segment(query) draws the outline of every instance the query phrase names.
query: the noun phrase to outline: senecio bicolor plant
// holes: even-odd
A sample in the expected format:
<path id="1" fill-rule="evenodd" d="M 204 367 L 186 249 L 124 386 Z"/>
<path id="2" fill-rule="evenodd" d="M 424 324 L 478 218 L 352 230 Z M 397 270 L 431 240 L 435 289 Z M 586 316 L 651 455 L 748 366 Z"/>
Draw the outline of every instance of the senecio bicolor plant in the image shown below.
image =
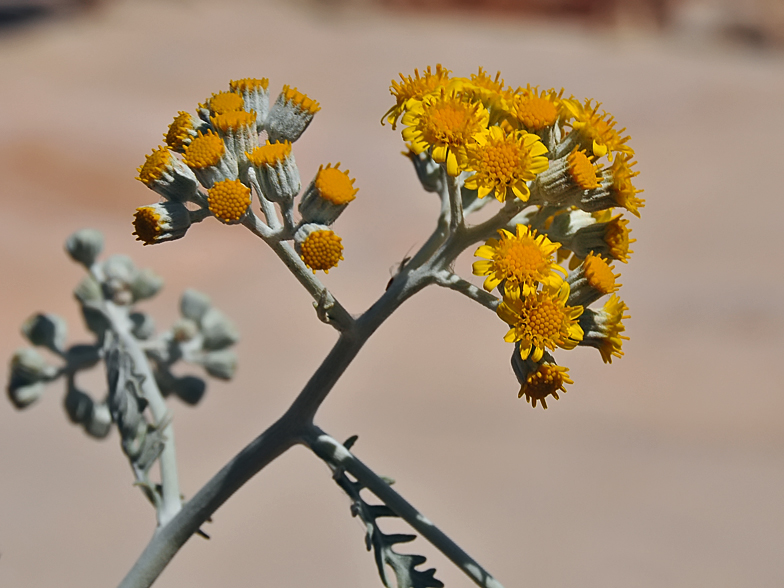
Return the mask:
<path id="1" fill-rule="evenodd" d="M 637 217 L 644 204 L 632 182 L 637 174 L 629 139 L 597 102 L 564 97 L 564 90 L 511 87 L 481 69 L 469 78 L 455 77 L 440 65 L 391 83 L 395 103 L 381 121 L 402 128 L 407 154 L 425 191 L 437 194 L 441 204 L 435 230 L 416 253 L 406 258 L 376 302 L 361 315 L 350 314 L 315 274 L 335 268 L 343 258 L 343 241 L 331 228 L 358 192 L 350 173 L 337 163 L 322 165 L 303 191 L 292 147 L 320 109 L 318 102 L 286 85 L 270 106 L 267 78 L 230 81 L 229 91 L 214 94 L 193 113 L 179 112 L 165 135 L 165 145 L 154 150 L 139 169 L 139 179 L 164 200 L 136 209 L 133 234 L 146 245 L 184 238 L 191 225 L 212 216 L 225 225 L 241 225 L 267 243 L 314 299 L 318 318 L 338 331 L 338 341 L 286 412 L 188 500 L 182 499 L 178 488 L 171 417 L 162 399 L 172 393 L 193 403 L 205 392 L 202 379 L 173 376 L 168 368 L 179 359 L 203 365 L 211 376 L 230 378 L 236 362 L 228 347 L 237 340 L 236 331 L 203 295 L 188 290 L 181 301 L 182 320 L 157 337 L 148 317 L 131 306 L 157 291 L 160 281 L 118 256 L 97 264 L 100 236 L 82 231 L 68 239 L 68 253 L 87 267 L 90 275 L 76 290 L 89 326 L 99 339 L 94 345 L 65 347 L 63 321 L 49 315 L 36 315 L 22 329 L 34 344 L 46 346 L 64 360 L 64 367 L 51 367 L 33 350 L 18 351 L 13 360 L 9 395 L 22 408 L 39 396 L 44 383 L 62 375 L 68 377 L 67 412 L 93 436 L 104 437 L 115 422 L 137 481 L 157 509 L 158 524 L 152 539 L 120 586 L 150 586 L 178 550 L 241 485 L 295 444 L 303 444 L 328 465 L 336 482 L 351 499 L 351 513 L 364 521 L 367 550 L 373 550 L 380 577 L 387 588 L 426 588 L 442 586 L 433 569 L 418 569 L 426 558 L 397 552 L 394 547 L 417 536 L 383 533 L 377 519 L 400 516 L 481 586 L 498 588 L 501 584 L 394 490 L 389 479 L 376 474 L 350 452 L 356 436 L 341 444 L 314 423 L 318 408 L 372 333 L 408 298 L 432 283 L 459 292 L 492 311 L 509 327 L 504 339 L 513 345 L 512 368 L 520 386 L 519 396 L 543 408 L 572 382 L 565 367 L 556 363 L 555 352 L 594 346 L 606 364 L 622 355 L 627 307 L 616 294 L 620 286 L 613 262 L 627 263 L 631 250 L 626 210 Z M 74 374 L 101 361 L 107 365 L 108 397 L 99 404 L 74 387 Z M 484 280 L 479 287 L 452 271 L 456 257 L 477 243 L 473 273 Z M 501 204 L 486 220 L 471 225 L 466 219 L 493 200 Z M 148 472 L 155 461 L 160 463 L 160 482 L 152 482 Z M 360 492 L 367 488 L 382 504 L 370 504 Z M 607 295 L 604 305 L 590 307 Z"/>

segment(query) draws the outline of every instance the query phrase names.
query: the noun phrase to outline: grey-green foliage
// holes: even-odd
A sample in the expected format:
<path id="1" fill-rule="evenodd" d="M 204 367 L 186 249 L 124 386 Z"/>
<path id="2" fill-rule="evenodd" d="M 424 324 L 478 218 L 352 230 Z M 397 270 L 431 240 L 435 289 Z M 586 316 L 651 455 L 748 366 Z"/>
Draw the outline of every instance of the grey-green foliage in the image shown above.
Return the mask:
<path id="1" fill-rule="evenodd" d="M 85 267 L 88 273 L 73 291 L 88 329 L 95 335 L 95 341 L 67 346 L 67 325 L 64 319 L 53 314 L 36 313 L 23 323 L 22 333 L 34 347 L 47 349 L 56 357 L 57 365 L 52 364 L 35 348 L 19 348 L 12 358 L 7 393 L 15 408 L 24 409 L 42 397 L 47 384 L 62 377 L 67 381 L 63 405 L 68 419 L 94 438 L 107 437 L 113 425 L 119 426 L 122 446 L 137 471 L 145 473 L 158 456 L 163 442 L 144 414 L 147 402 L 139 388 L 139 376 L 127 351 L 120 344 L 114 332 L 127 326 L 134 344 L 139 346 L 151 368 L 156 384 L 164 396 L 174 394 L 189 404 L 195 404 L 205 395 L 206 381 L 194 375 L 175 376 L 170 369 L 180 360 L 203 366 L 208 375 L 221 379 L 230 379 L 236 370 L 237 358 L 230 348 L 238 339 L 237 330 L 225 315 L 212 306 L 208 296 L 189 289 L 182 295 L 181 311 L 192 324 L 189 337 L 183 337 L 177 325 L 156 335 L 153 318 L 136 308 L 137 303 L 155 296 L 163 287 L 163 280 L 149 269 L 139 269 L 128 256 L 113 255 L 101 262 L 97 260 L 103 248 L 103 237 L 98 230 L 84 229 L 73 234 L 66 240 L 65 249 L 71 258 Z M 101 400 L 76 384 L 78 374 L 95 366 L 100 362 L 107 363 L 108 389 Z"/>
<path id="2" fill-rule="evenodd" d="M 384 504 L 371 505 L 360 496 L 364 486 L 361 482 L 350 479 L 346 473 L 339 468 L 334 470 L 333 479 L 351 499 L 351 514 L 361 519 L 366 528 L 365 542 L 368 552 L 372 549 L 381 580 L 387 588 L 395 588 L 387 566 L 392 569 L 397 588 L 441 588 L 445 585 L 434 577 L 436 570 L 433 568 L 422 570 L 415 569 L 426 561 L 426 557 L 419 555 L 398 553 L 392 548 L 396 545 L 414 541 L 418 536 L 411 534 L 385 534 L 379 527 L 377 519 L 387 517 L 399 517 L 394 511 Z M 352 436 L 343 444 L 348 450 L 356 442 L 357 436 Z"/>

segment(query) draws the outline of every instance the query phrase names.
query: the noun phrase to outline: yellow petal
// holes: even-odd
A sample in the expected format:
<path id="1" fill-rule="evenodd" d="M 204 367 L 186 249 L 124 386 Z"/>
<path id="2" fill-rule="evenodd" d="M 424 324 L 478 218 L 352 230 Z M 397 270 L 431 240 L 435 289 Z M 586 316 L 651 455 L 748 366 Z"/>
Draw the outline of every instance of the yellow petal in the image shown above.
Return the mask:
<path id="1" fill-rule="evenodd" d="M 447 171 L 448 175 L 455 177 L 459 175 L 460 171 L 458 165 L 457 159 L 453 151 L 449 150 L 446 161 L 447 165 Z"/>

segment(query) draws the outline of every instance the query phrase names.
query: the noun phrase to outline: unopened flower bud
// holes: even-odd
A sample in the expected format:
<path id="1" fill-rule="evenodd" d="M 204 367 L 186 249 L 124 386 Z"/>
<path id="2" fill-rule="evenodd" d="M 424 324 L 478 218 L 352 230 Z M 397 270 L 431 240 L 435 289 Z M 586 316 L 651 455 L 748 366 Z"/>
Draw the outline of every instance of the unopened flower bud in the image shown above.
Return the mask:
<path id="1" fill-rule="evenodd" d="M 201 321 L 202 317 L 212 306 L 210 298 L 207 295 L 193 289 L 187 289 L 182 294 L 180 302 L 180 311 L 183 316 L 197 322 Z"/>
<path id="2" fill-rule="evenodd" d="M 78 299 L 81 304 L 86 304 L 99 302 L 102 298 L 102 290 L 100 284 L 93 276 L 88 274 L 77 286 L 74 290 L 74 296 Z"/>
<path id="3" fill-rule="evenodd" d="M 33 345 L 46 347 L 56 353 L 60 354 L 64 352 L 67 333 L 67 325 L 64 319 L 54 314 L 37 314 L 29 318 L 22 326 L 22 331 L 25 336 Z"/>
<path id="4" fill-rule="evenodd" d="M 190 405 L 195 405 L 201 400 L 205 393 L 206 389 L 206 382 L 202 379 L 195 376 L 186 376 L 175 379 L 172 383 L 172 390 L 181 400 Z"/>
<path id="5" fill-rule="evenodd" d="M 199 327 L 192 319 L 182 318 L 175 322 L 171 329 L 175 341 L 182 343 L 192 340 L 199 333 Z"/>
<path id="6" fill-rule="evenodd" d="M 164 283 L 163 279 L 147 267 L 137 272 L 130 285 L 130 290 L 133 295 L 135 302 L 151 298 L 157 294 L 162 288 Z"/>
<path id="7" fill-rule="evenodd" d="M 234 376 L 237 365 L 237 356 L 233 351 L 225 349 L 224 350 L 216 351 L 204 354 L 201 362 L 208 374 L 218 379 L 229 380 Z"/>
<path id="8" fill-rule="evenodd" d="M 102 233 L 94 229 L 83 229 L 70 235 L 66 241 L 65 246 L 68 253 L 73 260 L 83 265 L 87 268 L 91 267 L 103 249 L 104 241 Z"/>
<path id="9" fill-rule="evenodd" d="M 200 325 L 204 340 L 203 345 L 205 349 L 216 350 L 224 348 L 234 344 L 239 340 L 239 334 L 236 328 L 233 324 L 222 312 L 215 308 L 210 308 L 204 315 L 201 320 Z"/>

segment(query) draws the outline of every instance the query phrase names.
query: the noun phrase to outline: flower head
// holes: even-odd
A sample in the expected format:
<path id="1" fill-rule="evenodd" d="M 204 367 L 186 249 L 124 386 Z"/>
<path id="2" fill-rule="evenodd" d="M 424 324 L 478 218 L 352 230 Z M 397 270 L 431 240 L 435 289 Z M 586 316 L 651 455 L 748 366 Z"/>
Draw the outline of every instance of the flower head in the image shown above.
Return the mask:
<path id="1" fill-rule="evenodd" d="M 617 291 L 621 285 L 617 281 L 621 274 L 613 274 L 615 268 L 600 256 L 589 253 L 581 264 L 566 277 L 571 289 L 568 304 L 573 306 L 580 305 L 585 307 L 591 304 L 603 296 Z"/>
<path id="2" fill-rule="evenodd" d="M 631 318 L 625 312 L 629 310 L 626 304 L 614 293 L 600 310 L 587 309 L 580 319 L 580 324 L 584 332 L 583 340 L 578 344 L 598 348 L 604 363 L 612 363 L 612 356 L 619 357 L 623 356 L 622 341 L 630 338 L 622 334 L 625 330 L 622 320 Z"/>
<path id="3" fill-rule="evenodd" d="M 505 83 L 500 71 L 493 77 L 480 66 L 477 74 L 471 74 L 470 81 L 462 81 L 463 77 L 458 79 L 450 86 L 457 88 L 464 93 L 471 95 L 482 102 L 484 106 L 490 110 L 507 111 L 507 103 L 512 95 L 511 89 L 505 88 Z"/>
<path id="4" fill-rule="evenodd" d="M 391 80 L 390 93 L 396 98 L 396 104 L 385 113 L 381 120 L 382 126 L 385 120 L 392 125 L 392 130 L 396 129 L 397 120 L 403 112 L 409 105 L 422 100 L 424 96 L 446 85 L 449 79 L 450 71 L 437 64 L 434 73 L 428 65 L 421 77 L 418 70 L 414 69 L 414 77 L 405 77 L 400 73 L 401 83 Z"/>
<path id="5" fill-rule="evenodd" d="M 559 399 L 558 391 L 566 392 L 565 384 L 574 384 L 567 374 L 569 368 L 548 363 L 541 363 L 536 371 L 530 374 L 524 383 L 522 383 L 518 398 L 525 396 L 527 402 L 531 403 L 535 409 L 537 401 L 541 402 L 543 408 L 547 409 L 546 400 L 547 396 L 553 396 L 556 400 Z"/>
<path id="6" fill-rule="evenodd" d="M 228 179 L 236 179 L 238 174 L 238 166 L 237 161 L 233 154 L 227 150 L 223 139 L 217 134 L 209 130 L 203 135 L 200 130 L 197 135 L 185 149 L 183 158 L 183 162 L 192 169 L 203 186 L 210 188 L 216 182 Z"/>
<path id="7" fill-rule="evenodd" d="M 558 285 L 561 279 L 553 270 L 566 271 L 553 263 L 553 255 L 560 245 L 552 242 L 544 235 L 537 235 L 536 231 L 518 223 L 515 235 L 503 229 L 499 230 L 500 239 L 491 238 L 475 252 L 475 256 L 485 258 L 473 263 L 473 275 L 486 276 L 484 287 L 487 291 L 491 291 L 504 281 L 504 293 L 508 296 L 519 296 L 522 288 L 522 296 L 529 296 L 536 288 L 536 284 Z"/>
<path id="8" fill-rule="evenodd" d="M 511 114 L 524 128 L 532 132 L 537 132 L 552 126 L 558 121 L 561 110 L 563 88 L 558 93 L 553 89 L 539 92 L 538 87 L 529 87 L 519 90 L 514 96 L 511 106 Z"/>
<path id="9" fill-rule="evenodd" d="M 301 185 L 300 174 L 293 155 L 290 142 L 286 141 L 279 143 L 272 143 L 268 141 L 264 146 L 256 147 L 251 153 L 247 153 L 247 158 L 256 171 L 262 193 L 269 200 L 275 202 L 291 201 L 299 192 Z"/>
<path id="10" fill-rule="evenodd" d="M 564 105 L 575 119 L 569 123 L 574 131 L 580 136 L 580 143 L 592 149 L 592 153 L 597 157 L 607 156 L 612 161 L 614 152 L 624 153 L 631 156 L 635 152 L 626 144 L 631 137 L 622 135 L 626 128 L 615 130 L 616 121 L 613 116 L 604 111 L 599 112 L 600 103 L 593 104 L 592 100 L 586 99 L 583 105 L 574 100 L 564 100 Z"/>
<path id="11" fill-rule="evenodd" d="M 340 162 L 333 167 L 329 164 L 325 167 L 321 165 L 314 179 L 300 201 L 299 210 L 305 221 L 329 225 L 335 221 L 339 215 L 355 197 L 358 189 L 353 186 L 355 180 L 349 177 L 349 170 L 339 170 Z"/>
<path id="12" fill-rule="evenodd" d="M 632 171 L 632 166 L 636 165 L 636 161 L 630 161 L 632 157 L 622 152 L 614 161 L 609 170 L 611 177 L 611 186 L 610 191 L 617 205 L 623 207 L 636 216 L 640 216 L 638 209 L 645 206 L 645 200 L 637 197 L 636 195 L 643 191 L 635 188 L 632 182 L 632 178 L 638 175 L 639 171 Z"/>
<path id="13" fill-rule="evenodd" d="M 144 164 L 138 168 L 139 175 L 138 179 L 150 188 L 168 199 L 180 201 L 186 201 L 196 194 L 197 188 L 197 179 L 193 172 L 178 159 L 166 147 L 159 147 L 146 157 Z"/>
<path id="14" fill-rule="evenodd" d="M 256 130 L 261 131 L 269 112 L 269 94 L 268 90 L 269 80 L 265 78 L 258 79 L 254 78 L 245 78 L 237 80 L 232 80 L 229 84 L 230 90 L 240 95 L 243 99 L 244 107 L 247 112 L 256 112 Z"/>
<path id="15" fill-rule="evenodd" d="M 305 224 L 296 232 L 294 240 L 296 249 L 303 261 L 315 274 L 316 270 L 322 270 L 328 273 L 330 269 L 337 266 L 339 261 L 344 259 L 342 255 L 343 247 L 340 237 L 326 226 L 315 224 Z"/>
<path id="16" fill-rule="evenodd" d="M 281 93 L 272 107 L 266 122 L 266 127 L 270 141 L 275 142 L 286 141 L 295 142 L 307 128 L 314 116 L 320 109 L 319 104 L 295 88 L 284 85 Z"/>
<path id="17" fill-rule="evenodd" d="M 569 174 L 576 185 L 583 190 L 589 190 L 599 187 L 599 177 L 597 177 L 597 170 L 590 158 L 586 155 L 585 150 L 579 150 L 575 149 L 567 158 Z"/>
<path id="18" fill-rule="evenodd" d="M 226 224 L 234 224 L 240 221 L 245 214 L 251 202 L 251 194 L 250 189 L 238 180 L 224 180 L 215 183 L 208 191 L 208 203 L 209 209 L 217 219 Z"/>
<path id="19" fill-rule="evenodd" d="M 526 182 L 534 179 L 537 174 L 547 169 L 549 163 L 546 156 L 547 150 L 537 135 L 519 131 L 506 132 L 497 126 L 492 126 L 485 132 L 475 136 L 475 143 L 466 147 L 466 167 L 474 172 L 465 182 L 466 188 L 477 190 L 477 195 L 480 199 L 492 192 L 498 201 L 504 202 L 509 194 L 524 201 L 528 200 L 530 192 Z"/>
<path id="20" fill-rule="evenodd" d="M 232 111 L 226 113 L 215 115 L 210 118 L 213 127 L 223 140 L 226 147 L 238 161 L 244 161 L 246 152 L 251 151 L 258 146 L 258 134 L 256 128 L 256 112 Z"/>
<path id="21" fill-rule="evenodd" d="M 573 349 L 583 337 L 583 331 L 577 320 L 583 312 L 582 306 L 572 307 L 566 305 L 570 290 L 568 283 L 562 282 L 560 286 L 550 286 L 524 297 L 505 297 L 497 308 L 497 313 L 511 328 L 504 338 L 508 343 L 520 342 L 520 355 L 522 359 L 530 358 L 534 361 L 540 361 L 546 349 L 553 350 L 557 347 Z"/>
<path id="22" fill-rule="evenodd" d="M 135 230 L 133 235 L 145 245 L 174 240 L 184 237 L 191 223 L 189 211 L 184 205 L 178 202 L 164 202 L 137 208 L 135 213 L 133 223 Z"/>
<path id="23" fill-rule="evenodd" d="M 166 144 L 174 151 L 182 153 L 186 147 L 197 134 L 197 126 L 192 116 L 188 112 L 180 111 L 173 121 L 170 125 L 167 132 L 164 136 Z"/>
<path id="24" fill-rule="evenodd" d="M 204 104 L 199 104 L 200 108 L 207 111 L 212 116 L 229 112 L 243 110 L 244 104 L 243 98 L 238 94 L 234 92 L 219 92 L 211 96 Z"/>
<path id="25" fill-rule="evenodd" d="M 474 142 L 474 136 L 486 129 L 490 115 L 481 103 L 471 101 L 469 97 L 455 91 L 447 93 L 443 87 L 439 93 L 426 96 L 422 101 L 410 106 L 401 121 L 407 128 L 402 131 L 403 139 L 411 143 L 411 150 L 417 154 L 432 148 L 432 159 L 438 163 L 446 163 L 447 174 L 456 177 L 465 166 L 465 147 Z"/>

